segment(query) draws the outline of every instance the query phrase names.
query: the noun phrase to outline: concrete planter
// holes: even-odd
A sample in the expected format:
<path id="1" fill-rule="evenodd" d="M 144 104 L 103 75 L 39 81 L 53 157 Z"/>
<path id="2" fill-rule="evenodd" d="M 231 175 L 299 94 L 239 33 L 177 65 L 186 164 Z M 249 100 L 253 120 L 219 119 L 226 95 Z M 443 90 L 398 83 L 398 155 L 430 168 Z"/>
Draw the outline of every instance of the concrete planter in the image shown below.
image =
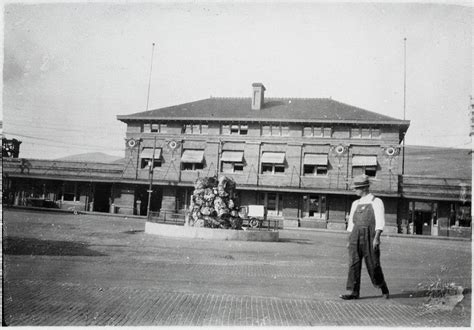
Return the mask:
<path id="1" fill-rule="evenodd" d="M 304 218 L 300 220 L 300 226 L 303 228 L 310 228 L 327 229 L 327 223 L 325 219 L 306 219 Z"/>
<path id="2" fill-rule="evenodd" d="M 283 228 L 297 228 L 299 226 L 299 222 L 298 219 L 284 219 L 282 220 L 283 224 Z"/>
<path id="3" fill-rule="evenodd" d="M 217 229 L 197 227 L 180 226 L 165 224 L 146 222 L 145 229 L 145 233 L 169 237 L 184 238 L 209 239 L 210 240 L 226 240 L 249 241 L 279 241 L 279 231 L 257 230 L 241 230 L 221 229 Z"/>
<path id="4" fill-rule="evenodd" d="M 329 221 L 327 224 L 327 229 L 334 230 L 346 230 L 346 223 L 343 221 Z"/>

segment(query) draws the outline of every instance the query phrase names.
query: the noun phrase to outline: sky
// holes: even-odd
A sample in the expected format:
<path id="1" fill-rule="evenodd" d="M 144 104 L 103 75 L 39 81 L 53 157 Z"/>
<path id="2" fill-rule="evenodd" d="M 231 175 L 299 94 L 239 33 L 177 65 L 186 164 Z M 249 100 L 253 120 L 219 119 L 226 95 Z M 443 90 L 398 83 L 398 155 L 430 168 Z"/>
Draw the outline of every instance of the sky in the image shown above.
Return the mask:
<path id="1" fill-rule="evenodd" d="M 470 148 L 470 96 L 472 92 L 472 6 L 461 3 L 404 3 L 230 2 L 128 2 L 96 3 L 7 3 L 3 9 L 3 135 L 21 140 L 20 157 L 50 159 L 81 153 L 100 152 L 119 157 L 124 157 L 126 125 L 116 119 L 117 115 L 136 113 L 153 109 L 211 97 L 250 97 L 252 82 L 262 82 L 266 88 L 266 97 L 296 97 L 329 98 L 399 119 L 404 118 L 404 37 L 406 41 L 406 96 L 405 119 L 412 121 L 406 137 L 406 145 Z"/>

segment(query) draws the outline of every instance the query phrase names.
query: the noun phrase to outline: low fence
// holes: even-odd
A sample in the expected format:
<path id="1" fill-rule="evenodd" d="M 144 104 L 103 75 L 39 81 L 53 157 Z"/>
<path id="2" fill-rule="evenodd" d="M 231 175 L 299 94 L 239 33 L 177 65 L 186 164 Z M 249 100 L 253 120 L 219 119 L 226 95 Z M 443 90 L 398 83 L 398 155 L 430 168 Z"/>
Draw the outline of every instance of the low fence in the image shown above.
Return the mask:
<path id="1" fill-rule="evenodd" d="M 186 222 L 186 214 L 182 213 L 170 212 L 165 211 L 157 212 L 150 211 L 146 221 L 153 223 L 171 224 L 180 226 L 184 226 Z M 277 231 L 280 227 L 280 221 L 272 219 L 242 219 L 242 227 L 247 230 L 266 231 Z"/>
<path id="2" fill-rule="evenodd" d="M 154 223 L 159 223 L 172 224 L 177 225 L 184 226 L 186 217 L 185 214 L 172 212 L 160 211 L 162 212 L 149 212 L 148 218 L 147 221 Z"/>
<path id="3" fill-rule="evenodd" d="M 280 222 L 279 220 L 269 219 L 263 219 L 259 220 L 251 219 L 243 219 L 243 223 L 242 226 L 247 228 L 250 230 L 262 230 L 277 231 L 280 227 Z"/>

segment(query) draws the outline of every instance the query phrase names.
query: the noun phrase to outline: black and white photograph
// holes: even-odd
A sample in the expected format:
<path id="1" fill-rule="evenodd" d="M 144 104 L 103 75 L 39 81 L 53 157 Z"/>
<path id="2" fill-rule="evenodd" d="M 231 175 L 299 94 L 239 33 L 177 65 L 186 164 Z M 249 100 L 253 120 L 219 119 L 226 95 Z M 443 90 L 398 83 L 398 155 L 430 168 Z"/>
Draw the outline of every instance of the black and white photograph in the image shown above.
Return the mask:
<path id="1" fill-rule="evenodd" d="M 243 1 L 53 1 L 4 1 L 1 14 L 3 78 L 0 121 L 2 141 L 1 191 L 2 253 L 2 326 L 89 327 L 115 326 L 253 328 L 313 327 L 444 328 L 472 327 L 472 202 L 474 146 L 473 35 L 473 6 L 471 1 Z"/>

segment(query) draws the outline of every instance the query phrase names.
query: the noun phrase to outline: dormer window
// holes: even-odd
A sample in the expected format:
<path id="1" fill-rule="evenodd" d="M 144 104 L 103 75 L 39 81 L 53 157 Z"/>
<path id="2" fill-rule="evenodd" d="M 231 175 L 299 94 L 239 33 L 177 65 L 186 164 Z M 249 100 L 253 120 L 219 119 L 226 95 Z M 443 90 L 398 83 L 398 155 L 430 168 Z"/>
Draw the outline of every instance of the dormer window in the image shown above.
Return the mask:
<path id="1" fill-rule="evenodd" d="M 142 129 L 143 133 L 165 133 L 166 131 L 167 125 L 162 123 L 144 123 Z"/>
<path id="2" fill-rule="evenodd" d="M 360 138 L 364 139 L 379 138 L 380 136 L 380 130 L 379 128 L 361 127 L 353 127 L 355 128 L 351 128 L 351 138 Z"/>
<path id="3" fill-rule="evenodd" d="M 208 134 L 208 125 L 206 124 L 187 124 L 183 126 L 182 130 L 183 134 Z"/>
<path id="4" fill-rule="evenodd" d="M 310 126 L 305 126 L 303 129 L 303 136 L 308 137 L 319 137 L 330 138 L 332 135 L 332 129 L 331 127 L 317 126 L 312 125 Z"/>
<path id="5" fill-rule="evenodd" d="M 273 124 L 269 125 L 262 125 L 262 129 L 261 134 L 263 136 L 288 136 L 289 134 L 289 127 L 288 125 L 276 124 Z"/>
<path id="6" fill-rule="evenodd" d="M 221 129 L 223 135 L 247 135 L 248 133 L 248 125 L 246 124 L 223 124 Z"/>

